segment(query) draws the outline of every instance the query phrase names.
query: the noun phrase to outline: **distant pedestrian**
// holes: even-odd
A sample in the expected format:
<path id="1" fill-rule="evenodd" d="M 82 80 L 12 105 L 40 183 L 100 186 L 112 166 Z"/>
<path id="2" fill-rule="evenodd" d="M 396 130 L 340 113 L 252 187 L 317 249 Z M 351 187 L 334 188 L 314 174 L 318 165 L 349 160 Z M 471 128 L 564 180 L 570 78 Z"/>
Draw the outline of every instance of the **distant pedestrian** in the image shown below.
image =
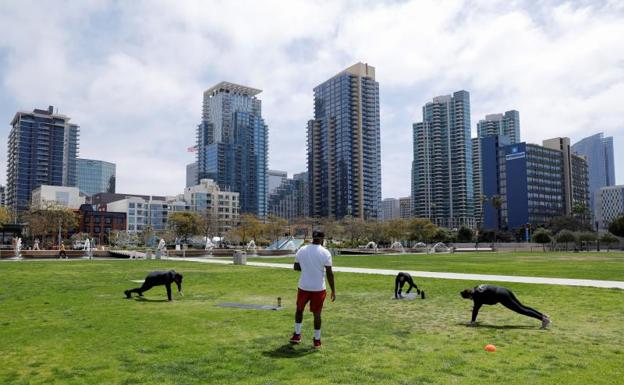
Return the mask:
<path id="1" fill-rule="evenodd" d="M 65 247 L 63 243 L 61 243 L 59 251 L 59 259 L 62 259 L 64 256 L 67 260 L 68 258 L 68 256 L 67 256 Z"/>
<path id="2" fill-rule="evenodd" d="M 549 317 L 532 308 L 522 304 L 509 289 L 503 287 L 491 285 L 480 285 L 472 289 L 463 290 L 460 294 L 464 299 L 472 299 L 474 303 L 471 321 L 471 325 L 475 325 L 478 312 L 482 305 L 494 305 L 499 303 L 511 310 L 523 315 L 537 319 L 542 322 L 542 329 L 546 329 L 550 325 L 551 321 Z"/>
<path id="3" fill-rule="evenodd" d="M 321 314 L 326 293 L 325 275 L 331 290 L 331 302 L 335 301 L 335 292 L 334 277 L 332 269 L 332 260 L 331 253 L 323 245 L 324 237 L 324 233 L 320 231 L 313 231 L 313 244 L 301 248 L 296 254 L 294 266 L 294 270 L 301 271 L 298 287 L 296 312 L 295 315 L 295 330 L 290 340 L 291 343 L 296 344 L 301 343 L 301 337 L 303 314 L 306 304 L 310 301 L 310 310 L 314 316 L 314 332 L 313 345 L 316 349 L 321 347 Z"/>

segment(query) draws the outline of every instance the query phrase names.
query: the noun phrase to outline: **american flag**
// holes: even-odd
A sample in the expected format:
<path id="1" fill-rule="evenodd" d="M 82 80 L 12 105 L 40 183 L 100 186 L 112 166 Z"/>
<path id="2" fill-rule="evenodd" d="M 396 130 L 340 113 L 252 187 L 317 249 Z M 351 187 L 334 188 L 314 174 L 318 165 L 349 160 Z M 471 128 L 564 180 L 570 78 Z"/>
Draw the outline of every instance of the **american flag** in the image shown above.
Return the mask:
<path id="1" fill-rule="evenodd" d="M 187 148 L 187 152 L 196 152 L 198 148 L 197 149 L 197 145 L 193 146 Z"/>

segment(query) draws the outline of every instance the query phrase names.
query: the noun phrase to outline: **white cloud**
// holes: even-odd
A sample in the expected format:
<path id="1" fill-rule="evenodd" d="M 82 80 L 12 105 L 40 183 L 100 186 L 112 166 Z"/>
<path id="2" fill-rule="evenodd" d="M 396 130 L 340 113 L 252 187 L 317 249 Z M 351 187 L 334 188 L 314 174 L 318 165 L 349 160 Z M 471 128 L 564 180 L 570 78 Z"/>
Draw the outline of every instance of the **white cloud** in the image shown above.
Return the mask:
<path id="1" fill-rule="evenodd" d="M 575 140 L 600 130 L 616 136 L 616 154 L 624 141 L 624 112 L 620 103 L 624 98 L 624 9 L 620 2 L 555 3 L 427 0 L 394 2 L 338 1 L 145 1 L 110 3 L 101 1 L 57 3 L 41 2 L 15 2 L 0 4 L 0 115 L 7 123 L 17 109 L 28 110 L 53 104 L 81 125 L 81 156 L 117 162 L 119 191 L 158 194 L 176 194 L 184 187 L 185 164 L 194 158 L 184 150 L 194 142 L 195 128 L 200 119 L 202 91 L 222 79 L 262 88 L 263 112 L 270 131 L 270 167 L 299 173 L 305 169 L 305 127 L 313 112 L 312 88 L 354 62 L 363 61 L 376 67 L 381 91 L 383 197 L 408 196 L 412 151 L 411 124 L 421 119 L 421 106 L 432 97 L 464 88 L 471 92 L 473 123 L 488 113 L 517 109 L 521 112 L 522 138 L 535 143 L 552 136 L 570 136 Z M 5 169 L 5 140 L 1 140 L 0 168 Z M 0 133 L 8 137 L 8 123 Z M 622 167 L 617 179 L 624 180 Z M 624 162 L 624 154 L 615 161 Z"/>

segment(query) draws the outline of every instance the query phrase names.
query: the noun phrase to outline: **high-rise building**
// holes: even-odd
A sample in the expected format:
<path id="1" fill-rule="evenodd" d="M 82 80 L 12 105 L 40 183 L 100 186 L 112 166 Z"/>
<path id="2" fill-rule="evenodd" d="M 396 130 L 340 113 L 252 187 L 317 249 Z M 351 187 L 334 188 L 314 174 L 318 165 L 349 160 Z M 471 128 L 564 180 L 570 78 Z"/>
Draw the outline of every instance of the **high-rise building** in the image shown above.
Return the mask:
<path id="1" fill-rule="evenodd" d="M 202 123 L 197 128 L 198 179 L 213 179 L 223 191 L 239 192 L 241 213 L 249 213 L 263 218 L 267 215 L 268 163 L 268 129 L 261 114 L 261 101 L 256 97 L 261 90 L 226 82 L 221 82 L 204 92 Z"/>
<path id="2" fill-rule="evenodd" d="M 309 203 L 310 203 L 309 195 L 308 176 L 308 172 L 302 172 L 293 175 L 293 179 L 296 180 L 301 181 L 303 185 L 303 195 L 300 197 L 303 201 L 303 217 L 309 217 L 310 215 Z"/>
<path id="3" fill-rule="evenodd" d="M 76 186 L 77 181 L 76 160 L 78 152 L 79 126 L 71 123 L 69 117 L 54 112 L 53 105 L 46 110 L 36 109 L 31 112 L 17 112 L 11 122 L 11 129 L 8 142 L 8 150 L 6 198 L 7 204 L 14 214 L 27 210 L 30 204 L 32 190 L 42 185 L 63 186 Z"/>
<path id="4" fill-rule="evenodd" d="M 554 217 L 573 214 L 573 208 L 580 203 L 587 204 L 588 200 L 587 176 L 587 166 L 584 158 L 569 153 L 569 138 L 556 138 L 544 141 L 544 146 L 524 143 L 524 142 L 508 145 L 506 136 L 489 136 L 481 139 L 482 179 L 483 193 L 488 197 L 499 196 L 501 207 L 496 207 L 488 200 L 484 205 L 485 229 L 501 228 L 514 229 L 525 227 L 528 223 L 534 226 L 544 226 Z"/>
<path id="5" fill-rule="evenodd" d="M 269 213 L 271 215 L 289 220 L 292 220 L 305 217 L 304 206 L 305 181 L 301 179 L 289 179 L 287 178 L 282 180 L 281 184 L 270 194 L 268 199 Z"/>
<path id="6" fill-rule="evenodd" d="M 387 198 L 382 200 L 381 204 L 382 214 L 380 219 L 383 221 L 387 221 L 400 218 L 400 204 L 399 199 L 393 198 Z"/>
<path id="7" fill-rule="evenodd" d="M 310 193 L 310 212 L 313 217 L 330 217 L 338 219 L 348 216 L 365 219 L 377 218 L 380 214 L 379 206 L 381 199 L 380 117 L 379 108 L 379 85 L 375 78 L 375 68 L 367 64 L 357 63 L 314 88 L 314 119 L 308 122 L 307 133 L 307 156 Z"/>
<path id="8" fill-rule="evenodd" d="M 483 188 L 481 178 L 481 161 L 480 142 L 480 138 L 471 138 L 473 152 L 472 153 L 473 180 L 474 209 L 477 229 L 483 226 L 483 207 L 484 199 Z"/>
<path id="9" fill-rule="evenodd" d="M 423 107 L 423 122 L 413 124 L 412 200 L 415 217 L 427 218 L 437 225 L 455 229 L 461 226 L 475 227 L 472 143 L 470 135 L 470 100 L 468 92 L 462 90 L 450 95 L 436 97 Z"/>
<path id="10" fill-rule="evenodd" d="M 198 184 L 199 183 L 198 176 L 198 162 L 194 162 L 189 164 L 186 166 L 186 187 L 190 187 Z"/>
<path id="11" fill-rule="evenodd" d="M 562 160 L 563 182 L 564 192 L 564 209 L 565 215 L 575 215 L 577 206 L 582 205 L 585 210 L 589 210 L 589 197 L 588 168 L 586 158 L 575 155 L 571 152 L 570 139 L 558 137 L 559 138 L 548 139 L 543 141 L 543 147 L 559 150 L 561 152 Z"/>
<path id="12" fill-rule="evenodd" d="M 268 170 L 268 194 L 270 195 L 281 185 L 283 181 L 287 179 L 287 172 L 285 171 L 273 170 Z"/>
<path id="13" fill-rule="evenodd" d="M 510 110 L 503 114 L 501 113 L 486 115 L 485 119 L 478 122 L 477 127 L 478 137 L 481 138 L 494 135 L 507 136 L 509 139 L 510 144 L 512 144 L 520 142 L 520 127 L 519 112 L 515 110 Z"/>
<path id="14" fill-rule="evenodd" d="M 594 195 L 597 190 L 603 187 L 615 185 L 614 152 L 613 137 L 604 137 L 603 133 L 599 133 L 583 139 L 576 143 L 572 147 L 572 152 L 580 156 L 584 156 L 587 160 L 589 176 L 590 206 L 591 210 L 595 212 L 595 202 Z"/>
<path id="15" fill-rule="evenodd" d="M 5 186 L 0 185 L 0 207 L 3 206 L 5 206 Z"/>
<path id="16" fill-rule="evenodd" d="M 116 164 L 104 161 L 78 158 L 77 160 L 77 186 L 81 192 L 89 196 L 99 193 L 105 192 L 108 193 L 115 193 L 116 177 Z"/>
<path id="17" fill-rule="evenodd" d="M 399 198 L 399 202 L 400 218 L 403 219 L 409 219 L 413 217 L 414 216 L 413 211 L 412 204 L 412 200 L 411 196 L 407 196 L 409 197 L 403 197 Z"/>
<path id="18" fill-rule="evenodd" d="M 624 214 L 624 185 L 619 185 L 617 186 L 611 186 L 599 188 L 595 194 L 595 220 L 597 229 L 606 230 L 611 222 L 618 217 Z"/>

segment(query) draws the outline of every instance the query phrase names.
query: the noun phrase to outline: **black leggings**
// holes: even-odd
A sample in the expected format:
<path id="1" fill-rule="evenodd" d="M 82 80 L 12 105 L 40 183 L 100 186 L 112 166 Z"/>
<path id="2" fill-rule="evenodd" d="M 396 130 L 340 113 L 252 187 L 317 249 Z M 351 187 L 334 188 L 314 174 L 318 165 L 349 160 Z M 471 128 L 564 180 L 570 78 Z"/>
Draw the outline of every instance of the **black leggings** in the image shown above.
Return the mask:
<path id="1" fill-rule="evenodd" d="M 541 320 L 543 319 L 543 314 L 536 310 L 530 307 L 523 305 L 515 296 L 511 291 L 508 291 L 508 295 L 507 295 L 500 299 L 500 303 L 507 308 L 520 314 Z"/>
<path id="2" fill-rule="evenodd" d="M 158 285 L 153 285 L 153 284 L 146 281 L 141 287 L 128 290 L 128 294 L 133 293 L 138 293 L 139 297 L 140 296 L 144 295 L 142 293 L 150 289 L 155 286 L 160 286 Z M 171 295 L 171 285 L 169 284 L 165 284 L 167 292 L 168 299 L 171 301 L 172 300 Z"/>

